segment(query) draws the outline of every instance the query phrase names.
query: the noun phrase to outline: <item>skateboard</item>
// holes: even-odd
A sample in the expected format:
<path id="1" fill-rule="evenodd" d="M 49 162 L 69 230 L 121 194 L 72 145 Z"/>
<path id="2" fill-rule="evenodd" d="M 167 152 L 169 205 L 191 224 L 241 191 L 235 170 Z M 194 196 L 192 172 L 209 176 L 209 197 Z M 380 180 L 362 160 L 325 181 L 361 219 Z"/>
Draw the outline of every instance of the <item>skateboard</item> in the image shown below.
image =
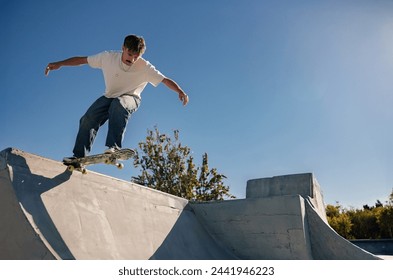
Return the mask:
<path id="1" fill-rule="evenodd" d="M 91 155 L 85 157 L 73 159 L 72 161 L 68 162 L 62 162 L 67 166 L 67 170 L 71 172 L 75 170 L 80 172 L 83 174 L 87 174 L 86 166 L 94 164 L 103 163 L 110 165 L 114 165 L 121 170 L 125 164 L 118 162 L 130 159 L 135 153 L 135 151 L 131 149 L 122 149 L 111 153 L 106 153 Z"/>

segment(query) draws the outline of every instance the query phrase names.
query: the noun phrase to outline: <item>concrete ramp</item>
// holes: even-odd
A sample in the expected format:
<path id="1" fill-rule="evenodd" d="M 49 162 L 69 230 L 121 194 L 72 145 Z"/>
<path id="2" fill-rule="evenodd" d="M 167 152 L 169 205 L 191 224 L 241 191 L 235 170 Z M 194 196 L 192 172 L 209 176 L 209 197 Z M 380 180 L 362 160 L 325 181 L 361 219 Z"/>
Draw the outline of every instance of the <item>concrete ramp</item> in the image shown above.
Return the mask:
<path id="1" fill-rule="evenodd" d="M 290 260 L 331 259 L 335 260 L 342 259 L 355 260 L 359 259 L 368 260 L 380 258 L 354 245 L 336 233 L 327 223 L 325 208 L 319 184 L 311 173 L 307 173 L 249 180 L 247 184 L 247 198 L 243 200 L 226 201 L 193 205 L 195 212 L 214 238 L 221 241 L 222 245 L 226 247 L 241 259 L 257 259 Z"/>
<path id="2" fill-rule="evenodd" d="M 13 149 L 7 149 L 1 153 L 0 178 L 0 259 L 171 259 L 231 259 L 236 258 L 219 247 L 197 220 L 187 200 L 92 172 L 84 175 L 78 172 L 70 173 L 61 163 Z"/>
<path id="3" fill-rule="evenodd" d="M 10 148 L 0 152 L 0 259 L 276 259 L 377 259 L 377 257 L 359 248 L 342 238 L 327 225 L 323 201 L 319 186 L 312 174 L 300 174 L 253 180 L 248 181 L 246 199 L 204 203 L 190 203 L 186 200 L 141 186 L 93 172 L 83 175 L 79 172 L 69 173 L 62 163 Z"/>

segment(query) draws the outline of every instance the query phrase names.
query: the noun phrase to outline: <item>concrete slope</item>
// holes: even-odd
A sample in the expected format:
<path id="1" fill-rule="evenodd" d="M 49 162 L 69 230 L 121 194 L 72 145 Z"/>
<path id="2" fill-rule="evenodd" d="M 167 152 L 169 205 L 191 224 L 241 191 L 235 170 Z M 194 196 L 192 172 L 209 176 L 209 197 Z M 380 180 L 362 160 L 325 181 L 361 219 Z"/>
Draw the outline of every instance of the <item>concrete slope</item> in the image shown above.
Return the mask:
<path id="1" fill-rule="evenodd" d="M 61 163 L 26 153 L 16 149 L 8 149 L 1 152 L 0 181 L 1 228 L 0 233 L 0 259 L 164 259 L 231 259 L 235 257 L 219 247 L 197 220 L 186 200 L 113 178 L 91 172 L 84 176 L 80 172 L 69 173 Z"/>
<path id="2" fill-rule="evenodd" d="M 308 173 L 250 180 L 247 184 L 247 198 L 242 200 L 226 201 L 211 203 L 204 203 L 192 205 L 196 214 L 212 235 L 222 245 L 242 259 L 296 259 L 300 260 L 315 259 L 345 259 L 354 260 L 358 259 L 371 260 L 379 258 L 347 241 L 336 233 L 327 223 L 325 208 L 321 191 L 318 183 L 312 174 Z"/>
<path id="3" fill-rule="evenodd" d="M 84 176 L 80 172 L 69 173 L 62 163 L 10 148 L 0 152 L 0 259 L 303 259 L 379 259 L 342 238 L 327 224 L 322 194 L 318 183 L 312 174 L 298 174 L 251 180 L 247 184 L 247 197 L 243 199 L 204 203 L 190 203 L 186 200 L 128 182 L 91 172 Z"/>
<path id="4" fill-rule="evenodd" d="M 52 253 L 38 234 L 38 228 L 28 220 L 28 214 L 24 211 L 23 206 L 19 204 L 18 200 L 15 194 L 8 170 L 2 169 L 0 172 L 0 250 L 0 259 L 55 259 L 54 251 Z"/>
<path id="5" fill-rule="evenodd" d="M 310 243 L 312 250 L 313 259 L 326 260 L 332 260 L 330 259 L 339 260 L 366 260 L 379 259 L 381 258 L 366 251 L 343 238 L 328 225 L 325 221 L 321 219 L 313 204 L 311 199 L 306 199 L 305 201 L 308 224 L 308 228 L 310 237 Z"/>

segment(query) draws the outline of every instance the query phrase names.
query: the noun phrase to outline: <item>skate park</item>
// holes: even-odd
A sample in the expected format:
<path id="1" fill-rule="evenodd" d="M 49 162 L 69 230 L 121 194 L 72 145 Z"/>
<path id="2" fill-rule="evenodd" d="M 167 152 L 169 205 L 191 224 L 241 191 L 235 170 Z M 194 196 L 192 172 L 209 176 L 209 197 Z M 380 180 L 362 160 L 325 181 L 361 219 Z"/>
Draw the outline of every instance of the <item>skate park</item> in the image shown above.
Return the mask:
<path id="1" fill-rule="evenodd" d="M 129 182 L 93 172 L 85 175 L 79 172 L 69 172 L 61 162 L 46 158 L 13 148 L 8 148 L 0 152 L 0 224 L 0 259 L 16 259 L 29 260 L 52 259 L 101 260 L 212 260 L 232 259 L 257 260 L 378 260 L 380 257 L 362 249 L 338 235 L 327 223 L 322 191 L 314 174 L 309 173 L 250 179 L 246 187 L 246 198 L 202 203 L 196 203 Z"/>

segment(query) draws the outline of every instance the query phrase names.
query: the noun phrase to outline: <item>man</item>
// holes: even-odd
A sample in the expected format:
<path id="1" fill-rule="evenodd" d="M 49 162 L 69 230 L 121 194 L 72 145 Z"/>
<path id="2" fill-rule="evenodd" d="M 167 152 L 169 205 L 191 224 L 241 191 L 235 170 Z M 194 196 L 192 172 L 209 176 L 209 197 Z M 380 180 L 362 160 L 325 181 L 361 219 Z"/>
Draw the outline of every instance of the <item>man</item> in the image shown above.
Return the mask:
<path id="1" fill-rule="evenodd" d="M 106 51 L 92 56 L 72 57 L 62 61 L 54 62 L 48 64 L 45 70 L 45 75 L 48 75 L 50 70 L 56 70 L 63 66 L 75 66 L 88 64 L 93 68 L 98 68 L 102 70 L 106 87 L 104 95 L 97 99 L 90 107 L 80 120 L 80 124 L 73 151 L 74 156 L 69 158 L 64 158 L 65 163 L 73 159 L 86 156 L 90 151 L 99 128 L 108 120 L 108 132 L 105 145 L 109 148 L 104 153 L 111 153 L 122 147 L 122 141 L 129 117 L 137 110 L 141 101 L 141 94 L 148 82 L 155 87 L 162 83 L 170 89 L 178 94 L 180 100 L 184 106 L 188 103 L 189 98 L 176 82 L 171 79 L 166 77 L 161 73 L 149 62 L 142 58 L 146 48 L 145 40 L 142 37 L 134 35 L 128 35 L 124 40 L 122 51 Z"/>

